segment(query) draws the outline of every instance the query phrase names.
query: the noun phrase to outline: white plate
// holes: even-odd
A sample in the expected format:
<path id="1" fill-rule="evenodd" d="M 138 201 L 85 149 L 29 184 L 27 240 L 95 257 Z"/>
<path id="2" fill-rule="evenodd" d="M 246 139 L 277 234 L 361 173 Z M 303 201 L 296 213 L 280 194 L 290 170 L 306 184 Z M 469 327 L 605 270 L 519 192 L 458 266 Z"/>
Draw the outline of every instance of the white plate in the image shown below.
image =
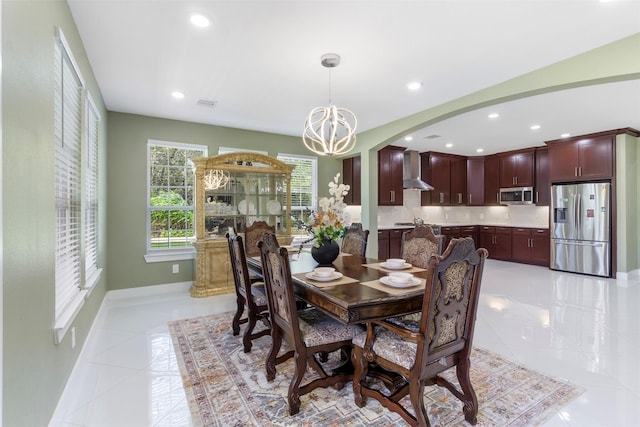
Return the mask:
<path id="1" fill-rule="evenodd" d="M 421 280 L 418 278 L 413 278 L 409 281 L 405 283 L 399 283 L 392 281 L 390 277 L 388 276 L 384 276 L 379 279 L 381 283 L 382 283 L 388 286 L 398 288 L 407 288 L 417 286 L 421 284 Z"/>
<path id="2" fill-rule="evenodd" d="M 323 282 L 335 280 L 339 279 L 343 277 L 343 273 L 336 272 L 331 276 L 317 276 L 314 272 L 310 272 L 310 273 L 305 274 L 305 277 L 312 280 Z"/>
<path id="3" fill-rule="evenodd" d="M 413 266 L 409 263 L 405 263 L 401 265 L 398 266 L 389 264 L 386 262 L 382 262 L 380 265 L 381 267 L 392 270 L 401 270 L 410 268 Z"/>
<path id="4" fill-rule="evenodd" d="M 280 202 L 276 200 L 270 200 L 266 205 L 267 212 L 272 215 L 276 215 L 281 213 L 282 209 Z"/>
<path id="5" fill-rule="evenodd" d="M 248 209 L 247 207 L 247 203 L 246 199 L 241 201 L 240 201 L 238 205 L 238 210 L 241 214 L 245 215 L 249 213 L 250 214 L 254 214 L 255 212 L 255 207 L 253 203 L 252 202 L 248 202 Z"/>

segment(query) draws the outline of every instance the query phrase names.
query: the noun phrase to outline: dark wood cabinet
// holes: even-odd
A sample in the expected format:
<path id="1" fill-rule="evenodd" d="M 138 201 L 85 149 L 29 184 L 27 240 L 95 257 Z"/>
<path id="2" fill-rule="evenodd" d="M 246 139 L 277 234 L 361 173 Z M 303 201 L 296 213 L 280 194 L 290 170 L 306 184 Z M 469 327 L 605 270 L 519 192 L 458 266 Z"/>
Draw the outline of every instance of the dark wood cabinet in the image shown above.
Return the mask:
<path id="1" fill-rule="evenodd" d="M 480 246 L 486 248 L 489 253 L 489 257 L 494 259 L 509 260 L 512 258 L 512 242 L 511 227 L 480 226 Z"/>
<path id="2" fill-rule="evenodd" d="M 472 237 L 476 248 L 480 247 L 479 244 L 479 239 L 478 226 L 463 226 L 461 227 L 460 228 L 460 237 Z"/>
<path id="3" fill-rule="evenodd" d="M 534 159 L 535 149 L 528 149 L 510 152 L 506 152 L 499 155 L 500 159 L 500 188 L 534 186 Z"/>
<path id="4" fill-rule="evenodd" d="M 421 168 L 422 178 L 435 188 L 431 191 L 425 191 L 421 193 L 421 205 L 462 205 L 466 204 L 466 174 L 467 168 L 466 157 L 434 152 L 428 152 L 426 153 L 421 153 Z"/>
<path id="5" fill-rule="evenodd" d="M 383 260 L 390 258 L 401 258 L 401 241 L 402 233 L 407 230 L 403 229 L 387 229 L 378 231 L 378 259 Z"/>
<path id="6" fill-rule="evenodd" d="M 349 185 L 350 189 L 344 199 L 344 202 L 349 205 L 361 205 L 361 160 L 360 156 L 355 156 L 347 159 L 343 159 L 343 183 Z"/>
<path id="7" fill-rule="evenodd" d="M 378 151 L 378 205 L 383 206 L 403 206 L 403 172 L 404 152 L 405 148 L 392 146 L 388 146 Z"/>
<path id="8" fill-rule="evenodd" d="M 485 202 L 484 192 L 485 192 L 484 178 L 485 172 L 485 165 L 484 158 L 480 157 L 472 157 L 467 159 L 467 171 L 466 175 L 467 181 L 467 205 L 472 206 L 482 206 Z"/>
<path id="9" fill-rule="evenodd" d="M 613 179 L 614 163 L 614 149 L 615 133 L 589 135 L 566 141 L 551 141 L 547 142 L 549 150 L 549 170 L 551 182 L 591 180 L 596 179 Z"/>
<path id="10" fill-rule="evenodd" d="M 535 155 L 536 159 L 535 164 L 535 169 L 534 200 L 535 204 L 539 206 L 549 206 L 550 202 L 550 186 L 549 171 L 548 148 L 544 147 L 536 148 Z"/>
<path id="11" fill-rule="evenodd" d="M 513 228 L 512 233 L 512 260 L 514 261 L 548 266 L 550 258 L 550 246 L 549 229 L 543 229 L 519 228 Z"/>
<path id="12" fill-rule="evenodd" d="M 441 229 L 441 234 L 445 236 L 444 245 L 445 249 L 449 243 L 452 238 L 459 238 L 461 235 L 461 227 L 459 226 L 442 226 Z"/>
<path id="13" fill-rule="evenodd" d="M 484 205 L 499 205 L 500 173 L 500 159 L 498 155 L 493 155 L 485 157 L 484 178 Z"/>

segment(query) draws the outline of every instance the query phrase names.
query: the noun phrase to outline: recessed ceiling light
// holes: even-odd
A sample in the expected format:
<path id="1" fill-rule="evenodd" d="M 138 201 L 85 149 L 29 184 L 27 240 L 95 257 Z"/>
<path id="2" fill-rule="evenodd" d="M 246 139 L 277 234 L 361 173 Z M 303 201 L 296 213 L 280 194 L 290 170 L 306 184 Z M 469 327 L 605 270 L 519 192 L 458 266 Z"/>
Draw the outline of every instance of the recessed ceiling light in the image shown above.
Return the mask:
<path id="1" fill-rule="evenodd" d="M 406 141 L 412 141 L 413 139 L 413 137 L 409 135 L 410 136 L 407 136 L 403 139 Z"/>
<path id="2" fill-rule="evenodd" d="M 183 99 L 185 95 L 184 94 L 184 93 L 177 91 L 175 91 L 171 94 L 173 98 L 178 99 Z"/>
<path id="3" fill-rule="evenodd" d="M 571 136 L 571 134 L 569 133 L 565 133 L 561 134 L 561 137 L 563 138 L 567 138 Z"/>
<path id="4" fill-rule="evenodd" d="M 420 89 L 422 85 L 420 82 L 412 82 L 407 85 L 408 89 L 416 91 L 414 90 L 416 90 Z"/>
<path id="5" fill-rule="evenodd" d="M 529 128 L 532 130 L 536 130 L 540 129 L 541 126 L 536 124 L 537 125 L 533 125 Z"/>
<path id="6" fill-rule="evenodd" d="M 484 151 L 484 149 L 483 148 L 479 148 L 475 151 L 479 153 L 480 153 Z"/>
<path id="7" fill-rule="evenodd" d="M 194 26 L 204 28 L 204 27 L 208 27 L 210 24 L 210 20 L 206 17 L 202 15 L 197 14 L 191 16 L 190 19 L 191 22 Z"/>
<path id="8" fill-rule="evenodd" d="M 499 113 L 492 113 L 488 115 L 488 118 L 493 119 L 497 118 L 499 117 Z"/>
<path id="9" fill-rule="evenodd" d="M 453 147 L 453 144 L 452 143 L 448 143 L 444 146 L 447 148 L 449 148 Z"/>

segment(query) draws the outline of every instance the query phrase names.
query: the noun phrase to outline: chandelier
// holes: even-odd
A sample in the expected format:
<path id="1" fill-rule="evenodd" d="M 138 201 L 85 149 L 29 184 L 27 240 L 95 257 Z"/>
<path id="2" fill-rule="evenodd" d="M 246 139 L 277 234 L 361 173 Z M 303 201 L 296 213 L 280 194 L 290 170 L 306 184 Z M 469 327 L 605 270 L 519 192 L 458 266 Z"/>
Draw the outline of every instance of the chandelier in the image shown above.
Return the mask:
<path id="1" fill-rule="evenodd" d="M 355 133 L 357 122 L 355 115 L 349 109 L 339 108 L 331 104 L 331 73 L 329 73 L 329 107 L 317 107 L 312 110 L 304 124 L 303 141 L 307 149 L 319 155 L 328 155 L 328 156 L 345 154 L 350 151 L 355 147 L 356 139 Z M 336 67 L 340 64 L 340 56 L 336 54 L 330 53 L 321 56 L 321 65 L 330 69 Z"/>
<path id="2" fill-rule="evenodd" d="M 229 176 L 227 172 L 220 170 L 214 170 L 210 169 L 212 170 L 208 170 L 204 177 L 204 181 L 205 189 L 210 190 L 214 190 L 222 187 L 226 185 L 229 180 Z"/>

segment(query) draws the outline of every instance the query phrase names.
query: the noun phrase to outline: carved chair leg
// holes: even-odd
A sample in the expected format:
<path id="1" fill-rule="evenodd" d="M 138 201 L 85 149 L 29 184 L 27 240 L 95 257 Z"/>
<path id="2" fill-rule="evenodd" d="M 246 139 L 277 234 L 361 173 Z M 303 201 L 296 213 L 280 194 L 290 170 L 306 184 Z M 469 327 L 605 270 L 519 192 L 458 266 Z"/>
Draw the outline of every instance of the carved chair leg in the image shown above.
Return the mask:
<path id="1" fill-rule="evenodd" d="M 463 395 L 463 410 L 466 421 L 473 425 L 477 423 L 478 404 L 476 395 L 470 380 L 470 361 L 468 357 L 457 364 L 456 371 L 457 376 Z"/>
<path id="2" fill-rule="evenodd" d="M 243 337 L 243 345 L 245 353 L 250 353 L 252 346 L 252 335 L 257 321 L 256 317 L 254 313 L 249 313 L 248 320 L 248 324 L 245 330 Z"/>
<path id="3" fill-rule="evenodd" d="M 307 360 L 306 355 L 296 352 L 295 357 L 295 370 L 294 375 L 289 386 L 288 396 L 289 412 L 290 415 L 294 415 L 298 413 L 300 409 L 300 394 L 299 387 L 306 370 L 307 364 Z"/>
<path id="4" fill-rule="evenodd" d="M 352 361 L 354 368 L 354 374 L 352 383 L 354 396 L 354 400 L 357 406 L 361 408 L 366 405 L 366 397 L 362 393 L 362 384 L 366 378 L 368 364 L 363 357 L 363 351 L 360 347 L 354 346 L 352 353 Z"/>
<path id="5" fill-rule="evenodd" d="M 238 295 L 237 300 L 237 310 L 233 318 L 232 323 L 232 327 L 233 335 L 235 336 L 239 335 L 240 331 L 240 319 L 244 311 L 245 306 L 245 302 L 244 298 Z"/>
<path id="6" fill-rule="evenodd" d="M 282 337 L 279 328 L 275 327 L 271 330 L 272 342 L 272 346 L 266 360 L 265 365 L 267 380 L 272 381 L 275 377 L 276 372 L 277 356 L 280 350 L 282 342 Z"/>
<path id="7" fill-rule="evenodd" d="M 427 412 L 424 404 L 423 393 L 424 389 L 424 385 L 419 382 L 415 381 L 410 383 L 409 388 L 410 400 L 412 404 L 416 418 L 418 426 L 424 426 L 429 427 L 430 425 Z"/>

